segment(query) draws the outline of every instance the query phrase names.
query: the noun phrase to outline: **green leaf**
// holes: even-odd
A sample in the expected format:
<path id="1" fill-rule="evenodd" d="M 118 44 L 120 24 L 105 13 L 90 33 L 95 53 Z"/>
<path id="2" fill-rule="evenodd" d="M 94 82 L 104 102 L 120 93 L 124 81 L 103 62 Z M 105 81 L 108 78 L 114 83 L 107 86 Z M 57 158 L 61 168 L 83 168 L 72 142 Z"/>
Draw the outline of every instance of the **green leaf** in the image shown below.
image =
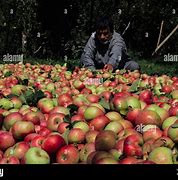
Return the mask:
<path id="1" fill-rule="evenodd" d="M 28 86 L 28 79 L 18 79 L 19 83 L 19 84 L 23 85 Z"/>
<path id="2" fill-rule="evenodd" d="M 6 72 L 4 76 L 7 77 L 8 77 L 12 75 L 12 73 L 13 72 L 10 71 Z"/>
<path id="3" fill-rule="evenodd" d="M 73 113 L 77 112 L 78 108 L 79 107 L 74 104 L 70 104 L 70 105 L 66 107 L 69 109 L 70 113 L 70 115 L 75 114 Z"/>
<path id="4" fill-rule="evenodd" d="M 110 110 L 110 106 L 109 101 L 108 103 L 104 97 L 101 97 L 99 103 L 99 104 L 105 108 L 105 109 Z"/>

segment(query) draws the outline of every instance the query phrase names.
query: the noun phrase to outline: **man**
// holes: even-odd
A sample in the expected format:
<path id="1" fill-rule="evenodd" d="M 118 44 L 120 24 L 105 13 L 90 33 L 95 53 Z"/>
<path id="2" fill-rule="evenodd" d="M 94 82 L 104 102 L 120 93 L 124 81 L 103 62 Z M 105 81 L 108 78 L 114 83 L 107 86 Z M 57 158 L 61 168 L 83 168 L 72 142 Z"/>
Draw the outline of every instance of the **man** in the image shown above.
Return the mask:
<path id="1" fill-rule="evenodd" d="M 81 62 L 83 66 L 92 70 L 99 69 L 104 69 L 110 71 L 112 71 L 118 69 L 139 70 L 139 65 L 135 61 L 131 60 L 129 56 L 127 55 L 127 51 L 125 43 L 123 39 L 119 33 L 115 32 L 113 28 L 113 24 L 108 17 L 101 17 L 97 22 L 95 27 L 96 31 L 92 34 L 87 43 L 82 54 L 81 58 Z"/>

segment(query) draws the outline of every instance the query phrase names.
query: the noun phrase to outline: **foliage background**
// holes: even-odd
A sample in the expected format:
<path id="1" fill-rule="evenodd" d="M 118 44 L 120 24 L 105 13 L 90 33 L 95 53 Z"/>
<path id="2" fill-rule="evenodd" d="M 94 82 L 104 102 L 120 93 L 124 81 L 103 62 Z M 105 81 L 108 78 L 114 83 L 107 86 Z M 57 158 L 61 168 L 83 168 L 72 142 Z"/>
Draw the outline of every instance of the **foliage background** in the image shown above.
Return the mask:
<path id="1" fill-rule="evenodd" d="M 0 0 L 0 57 L 7 53 L 12 54 L 24 54 L 25 58 L 30 59 L 28 58 L 46 59 L 50 62 L 55 61 L 52 59 L 62 59 L 62 61 L 69 59 L 78 60 L 80 57 L 85 44 L 91 34 L 94 30 L 94 24 L 97 17 L 101 15 L 107 14 L 113 19 L 116 31 L 122 34 L 126 42 L 128 50 L 131 56 L 137 60 L 145 59 L 148 60 L 153 59 L 154 63 L 162 64 L 164 62 L 163 58 L 165 54 L 178 54 L 178 29 L 153 57 L 152 54 L 156 47 L 161 21 L 164 20 L 163 33 L 162 31 L 161 42 L 169 34 L 178 23 L 178 11 L 177 0 L 131 0 L 80 0 L 62 0 L 58 1 L 42 0 Z M 129 23 L 131 24 L 128 29 L 123 33 Z"/>

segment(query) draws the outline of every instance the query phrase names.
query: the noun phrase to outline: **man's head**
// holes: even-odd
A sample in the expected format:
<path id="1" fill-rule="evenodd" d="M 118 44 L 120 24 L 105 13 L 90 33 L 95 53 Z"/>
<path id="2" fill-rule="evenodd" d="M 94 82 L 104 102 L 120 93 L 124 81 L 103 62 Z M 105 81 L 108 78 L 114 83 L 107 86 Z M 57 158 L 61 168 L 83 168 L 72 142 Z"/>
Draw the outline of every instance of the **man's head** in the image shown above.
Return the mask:
<path id="1" fill-rule="evenodd" d="M 96 37 L 102 44 L 106 44 L 108 43 L 112 36 L 113 30 L 113 24 L 112 22 L 108 17 L 104 16 L 105 17 L 101 17 L 97 20 L 95 30 L 96 28 Z"/>

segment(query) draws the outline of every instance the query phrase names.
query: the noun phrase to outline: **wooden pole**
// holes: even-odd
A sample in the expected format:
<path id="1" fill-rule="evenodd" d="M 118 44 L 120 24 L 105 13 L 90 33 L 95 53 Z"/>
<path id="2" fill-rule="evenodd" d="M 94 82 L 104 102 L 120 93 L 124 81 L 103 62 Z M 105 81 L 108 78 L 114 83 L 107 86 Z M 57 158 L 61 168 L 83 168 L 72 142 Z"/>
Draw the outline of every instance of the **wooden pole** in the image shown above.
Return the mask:
<path id="1" fill-rule="evenodd" d="M 162 32 L 163 25 L 164 21 L 162 21 L 161 24 L 159 35 L 156 48 L 159 46 L 161 36 Z"/>
<path id="2" fill-rule="evenodd" d="M 162 41 L 152 54 L 152 57 L 161 47 L 172 35 L 178 28 L 178 24 L 167 37 Z"/>

